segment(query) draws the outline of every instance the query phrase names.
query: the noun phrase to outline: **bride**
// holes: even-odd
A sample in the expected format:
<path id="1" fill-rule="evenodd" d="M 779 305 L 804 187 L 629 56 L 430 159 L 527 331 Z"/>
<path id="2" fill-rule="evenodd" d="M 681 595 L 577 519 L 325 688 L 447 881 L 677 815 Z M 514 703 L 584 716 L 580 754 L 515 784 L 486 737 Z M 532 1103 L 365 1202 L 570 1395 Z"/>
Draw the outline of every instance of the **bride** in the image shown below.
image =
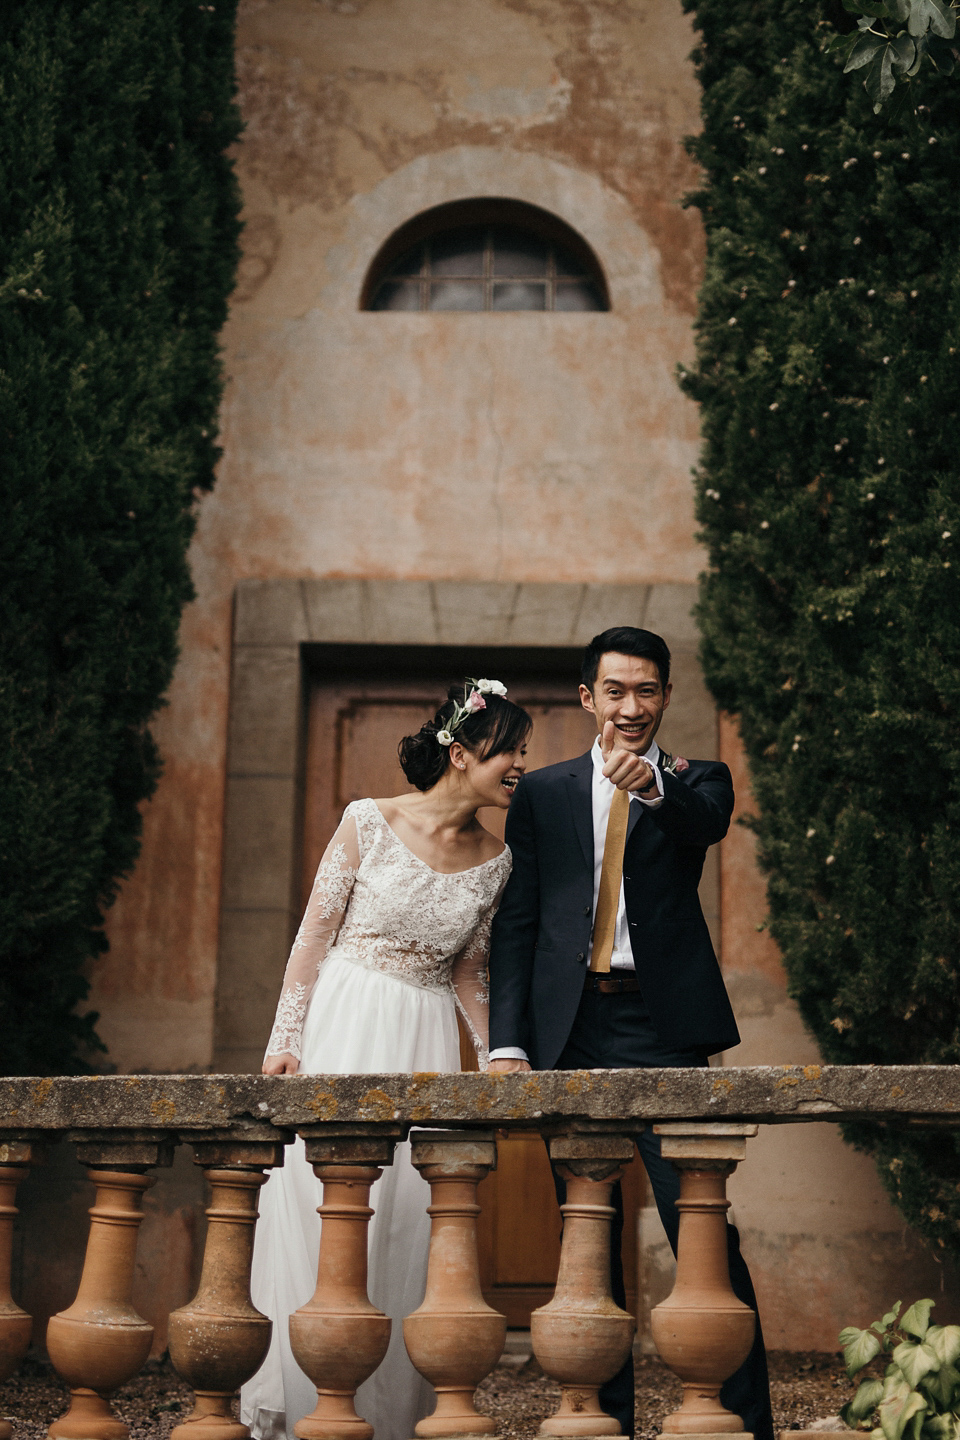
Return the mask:
<path id="1" fill-rule="evenodd" d="M 454 1071 L 460 1068 L 457 1010 L 461 1015 L 484 1069 L 487 1049 L 487 959 L 490 925 L 511 868 L 511 852 L 476 819 L 480 806 L 507 808 L 521 774 L 531 722 L 498 682 L 480 679 L 453 689 L 431 723 L 399 744 L 400 764 L 417 793 L 351 803 L 325 852 L 288 963 L 263 1068 L 264 1074 Z M 252 1294 L 255 1305 L 273 1320 L 271 1348 L 261 1369 L 241 1391 L 241 1416 L 258 1440 L 293 1440 L 295 1422 L 315 1409 L 316 1391 L 291 1354 L 287 1320 L 313 1294 L 317 1267 L 322 1189 L 297 1139 L 264 1187 L 253 1263 Z M 401 1323 L 423 1300 L 429 1235 L 428 1189 L 412 1166 L 406 1142 L 373 1188 L 369 1246 L 369 1298 L 394 1321 L 389 1350 L 379 1369 L 357 1392 L 357 1411 L 374 1426 L 376 1440 L 410 1440 L 416 1421 L 432 1409 L 433 1391 L 412 1367 L 404 1348 Z"/>

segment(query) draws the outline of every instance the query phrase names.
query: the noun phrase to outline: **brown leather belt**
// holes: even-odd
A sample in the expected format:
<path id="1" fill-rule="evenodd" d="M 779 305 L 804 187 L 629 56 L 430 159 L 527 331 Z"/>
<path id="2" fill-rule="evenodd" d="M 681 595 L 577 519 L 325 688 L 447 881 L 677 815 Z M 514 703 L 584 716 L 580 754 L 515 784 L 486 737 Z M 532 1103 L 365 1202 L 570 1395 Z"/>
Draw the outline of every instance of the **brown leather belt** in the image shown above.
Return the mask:
<path id="1" fill-rule="evenodd" d="M 597 974 L 588 971 L 585 977 L 584 987 L 586 991 L 604 994 L 619 994 L 639 991 L 640 987 L 636 975 L 632 972 Z"/>

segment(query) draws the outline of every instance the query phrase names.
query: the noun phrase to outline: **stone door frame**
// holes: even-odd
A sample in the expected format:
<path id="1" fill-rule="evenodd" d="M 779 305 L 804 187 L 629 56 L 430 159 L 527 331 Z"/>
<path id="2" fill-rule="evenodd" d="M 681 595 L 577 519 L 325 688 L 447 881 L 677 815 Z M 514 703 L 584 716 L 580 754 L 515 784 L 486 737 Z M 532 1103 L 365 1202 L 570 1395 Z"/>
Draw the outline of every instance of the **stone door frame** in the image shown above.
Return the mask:
<path id="1" fill-rule="evenodd" d="M 237 585 L 235 598 L 214 1053 L 214 1068 L 221 1073 L 259 1070 L 264 1017 L 273 1016 L 279 981 L 300 916 L 299 861 L 305 739 L 305 686 L 302 647 L 315 644 L 568 648 L 580 646 L 611 623 L 642 626 L 662 634 L 690 677 L 699 639 L 691 613 L 696 586 L 672 583 L 625 585 L 501 582 L 297 579 L 247 580 Z M 697 703 L 706 696 L 699 681 Z"/>

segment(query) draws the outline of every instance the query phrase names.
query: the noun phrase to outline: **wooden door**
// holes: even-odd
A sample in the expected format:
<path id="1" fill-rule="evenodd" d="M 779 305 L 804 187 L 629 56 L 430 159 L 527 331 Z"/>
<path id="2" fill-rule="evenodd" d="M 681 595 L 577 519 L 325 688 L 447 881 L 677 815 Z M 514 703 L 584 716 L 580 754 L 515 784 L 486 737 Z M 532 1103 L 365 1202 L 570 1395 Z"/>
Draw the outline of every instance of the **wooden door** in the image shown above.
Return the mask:
<path id="1" fill-rule="evenodd" d="M 319 861 L 347 803 L 368 796 L 387 796 L 410 792 L 397 759 L 397 742 L 432 716 L 444 687 L 437 676 L 382 675 L 375 678 L 346 675 L 315 680 L 309 691 L 304 812 L 302 902 L 305 906 Z M 498 1170 L 481 1184 L 479 1232 L 482 1288 L 489 1303 L 504 1313 L 510 1326 L 527 1328 L 531 1310 L 551 1299 L 556 1278 L 560 1245 L 560 1218 L 545 1146 L 537 1133 L 511 1132 L 499 1141 Z M 530 771 L 585 752 L 596 734 L 593 719 L 583 711 L 569 680 L 524 682 L 522 677 L 509 679 L 511 697 L 530 712 L 534 725 L 526 759 Z M 624 1181 L 625 1218 L 623 1255 L 628 1307 L 636 1314 L 636 1216 L 644 1195 L 644 1172 L 636 1157 Z M 484 808 L 480 817 L 487 828 L 502 837 L 505 811 Z M 471 1045 L 461 1036 L 461 1057 L 464 1068 L 476 1068 Z"/>

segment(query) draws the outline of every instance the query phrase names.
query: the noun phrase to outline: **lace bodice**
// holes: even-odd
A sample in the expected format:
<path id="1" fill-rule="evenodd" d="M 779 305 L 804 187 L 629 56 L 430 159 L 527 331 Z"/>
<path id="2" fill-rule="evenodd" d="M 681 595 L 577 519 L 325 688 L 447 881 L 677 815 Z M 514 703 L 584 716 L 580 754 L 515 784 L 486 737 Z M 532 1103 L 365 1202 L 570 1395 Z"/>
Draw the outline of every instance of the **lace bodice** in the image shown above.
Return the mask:
<path id="1" fill-rule="evenodd" d="M 372 798 L 348 804 L 339 827 L 322 858 L 307 907 L 288 962 L 267 1055 L 288 1053 L 300 1058 L 300 1037 L 308 1004 L 323 960 L 335 950 L 349 961 L 390 974 L 400 980 L 439 993 L 453 993 L 482 1062 L 487 1058 L 487 963 L 491 922 L 511 868 L 509 848 L 486 863 L 451 875 L 434 871 L 399 839 Z"/>

